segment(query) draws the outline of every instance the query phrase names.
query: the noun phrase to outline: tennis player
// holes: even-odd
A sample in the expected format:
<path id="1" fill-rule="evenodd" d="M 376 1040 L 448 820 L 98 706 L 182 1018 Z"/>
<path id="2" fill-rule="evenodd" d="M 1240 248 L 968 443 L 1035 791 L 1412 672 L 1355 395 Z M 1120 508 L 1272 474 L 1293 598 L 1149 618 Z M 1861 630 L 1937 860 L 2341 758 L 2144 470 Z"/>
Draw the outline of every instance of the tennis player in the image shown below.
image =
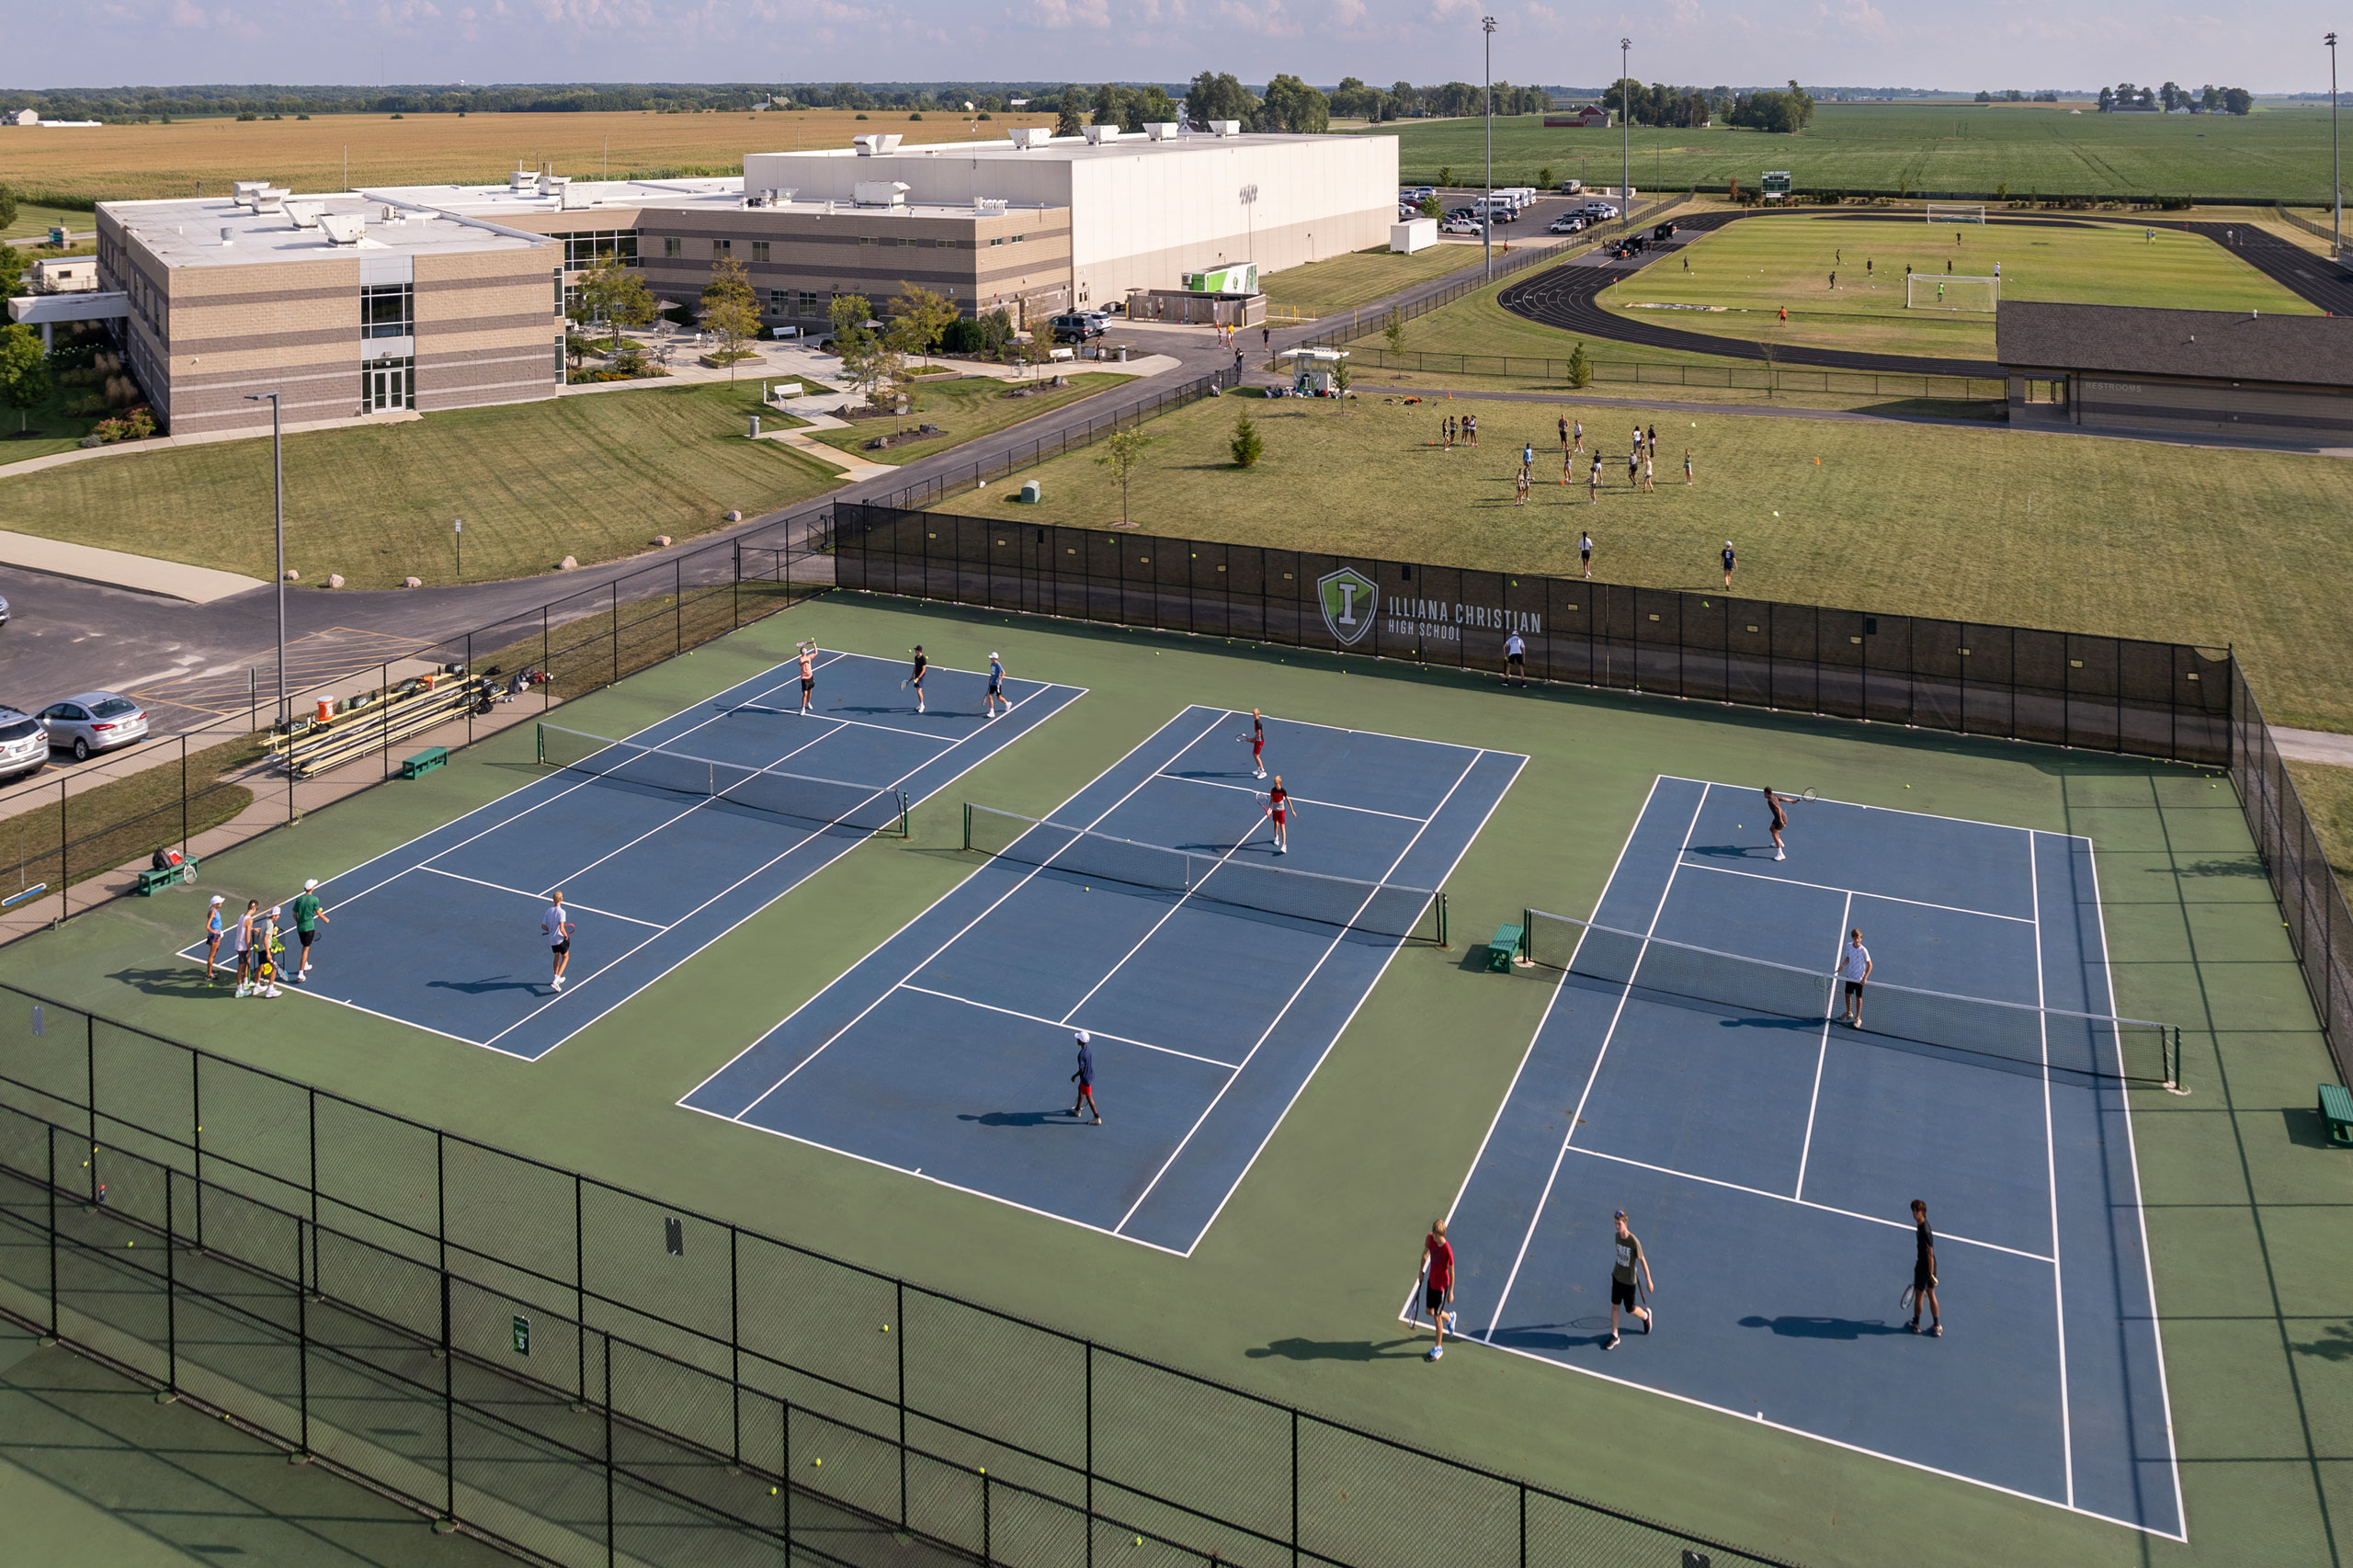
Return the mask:
<path id="1" fill-rule="evenodd" d="M 312 963 L 312 948 L 317 926 L 331 923 L 316 895 L 317 879 L 308 879 L 305 883 L 304 892 L 293 902 L 292 910 L 301 955 L 301 962 L 293 980 L 295 983 L 304 983 Z"/>
<path id="2" fill-rule="evenodd" d="M 1911 1291 L 1912 1312 L 1906 1332 L 1920 1333 L 1919 1316 L 1921 1305 L 1925 1302 L 1931 1315 L 1929 1336 L 1941 1336 L 1940 1309 L 1937 1294 L 1935 1236 L 1927 1218 L 1927 1209 L 1924 1200 L 1915 1199 L 1909 1206 L 1915 1228 L 1915 1260 Z"/>
<path id="3" fill-rule="evenodd" d="M 1072 1075 L 1073 1081 L 1078 1085 L 1077 1094 L 1070 1114 L 1074 1119 L 1081 1115 L 1082 1108 L 1092 1113 L 1094 1125 L 1102 1125 L 1102 1119 L 1093 1093 L 1094 1070 L 1091 1051 L 1091 1036 L 1086 1030 L 1076 1031 L 1076 1069 Z"/>
<path id="4" fill-rule="evenodd" d="M 801 691 L 800 713 L 806 714 L 812 710 L 813 695 L 814 673 L 813 658 L 818 647 L 813 641 L 805 641 L 799 644 L 798 659 Z"/>
<path id="5" fill-rule="evenodd" d="M 1654 1328 L 1654 1312 L 1641 1304 L 1636 1289 L 1638 1271 L 1643 1294 L 1654 1294 L 1654 1287 L 1643 1244 L 1629 1226 L 1624 1210 L 1615 1211 L 1614 1261 L 1612 1271 L 1609 1336 L 1602 1348 L 1614 1349 L 1620 1345 L 1619 1316 L 1621 1306 L 1642 1321 L 1645 1335 Z"/>
<path id="6" fill-rule="evenodd" d="M 1009 712 L 1010 705 L 1002 693 L 1004 669 L 1000 654 L 993 650 L 989 656 L 988 688 L 984 713 L 993 718 L 1000 707 Z"/>
<path id="7" fill-rule="evenodd" d="M 1446 1235 L 1446 1221 L 1434 1220 L 1426 1238 L 1422 1267 L 1425 1305 L 1432 1320 L 1435 1332 L 1434 1343 L 1425 1358 L 1432 1362 L 1442 1358 L 1445 1335 L 1455 1316 L 1450 1305 L 1453 1296 L 1454 1254 Z"/>
<path id="8" fill-rule="evenodd" d="M 1280 776 L 1275 776 L 1267 801 L 1267 811 L 1272 825 L 1276 854 L 1287 854 L 1287 819 L 1295 810 L 1295 805 L 1285 788 Z"/>
<path id="9" fill-rule="evenodd" d="M 574 927 L 563 905 L 563 892 L 557 889 L 551 895 L 551 903 L 543 914 L 542 931 L 550 945 L 552 963 L 551 989 L 560 992 L 563 986 Z"/>
<path id="10" fill-rule="evenodd" d="M 214 894 L 210 901 L 205 930 L 208 946 L 207 971 L 207 985 L 216 985 L 215 966 L 221 946 L 226 934 L 222 907 L 224 903 L 223 895 Z"/>
<path id="11" fill-rule="evenodd" d="M 1774 860 L 1780 861 L 1787 859 L 1781 835 L 1788 825 L 1787 814 L 1783 808 L 1785 804 L 1797 803 L 1800 798 L 1779 794 L 1768 786 L 1763 791 L 1769 813 L 1771 836 L 1775 850 Z"/>
<path id="12" fill-rule="evenodd" d="M 275 906 L 256 921 L 256 974 L 254 994 L 275 999 L 283 994 L 276 983 L 280 967 L 278 960 L 284 949 L 278 926 L 284 911 L 278 906 Z"/>
<path id="13" fill-rule="evenodd" d="M 259 917 L 258 900 L 249 899 L 247 905 L 237 923 L 234 938 L 237 980 L 235 995 L 241 998 L 248 995 L 255 987 L 250 983 L 251 971 L 254 967 L 252 949 L 257 936 L 256 924 Z"/>
<path id="14" fill-rule="evenodd" d="M 927 658 L 920 644 L 913 649 L 913 660 L 910 676 L 901 684 L 903 691 L 912 686 L 915 693 L 918 714 L 925 712 L 924 679 L 927 670 Z"/>
<path id="15" fill-rule="evenodd" d="M 1843 1019 L 1849 1027 L 1859 1028 L 1863 993 L 1873 966 L 1870 952 L 1863 943 L 1859 928 L 1850 929 L 1847 942 L 1841 954 L 1838 972 L 1843 983 L 1846 1010 Z"/>
<path id="16" fill-rule="evenodd" d="M 1517 680 L 1523 687 L 1526 683 L 1524 660 L 1525 645 L 1521 637 L 1515 631 L 1507 635 L 1505 649 L 1506 663 L 1506 681 Z"/>
<path id="17" fill-rule="evenodd" d="M 1264 780 L 1267 776 L 1263 764 L 1263 752 L 1265 742 L 1265 733 L 1262 713 L 1255 708 L 1252 714 L 1253 729 L 1249 735 L 1238 738 L 1248 741 L 1252 747 L 1253 777 Z"/>

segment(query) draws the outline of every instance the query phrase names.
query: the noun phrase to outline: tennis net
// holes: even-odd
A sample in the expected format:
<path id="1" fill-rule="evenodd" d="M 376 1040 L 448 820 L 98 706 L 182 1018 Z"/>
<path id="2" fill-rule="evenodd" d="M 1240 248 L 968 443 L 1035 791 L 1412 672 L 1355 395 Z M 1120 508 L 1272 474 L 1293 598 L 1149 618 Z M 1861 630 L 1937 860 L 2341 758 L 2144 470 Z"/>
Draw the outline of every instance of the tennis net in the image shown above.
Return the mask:
<path id="1" fill-rule="evenodd" d="M 720 761 L 541 723 L 538 727 L 538 760 L 544 766 L 607 778 L 685 798 L 713 798 L 762 812 L 827 826 L 842 825 L 874 834 L 907 837 L 910 798 L 895 787 L 828 779 Z"/>
<path id="2" fill-rule="evenodd" d="M 2165 1024 L 1942 993 L 1873 980 L 1864 992 L 1862 1033 L 2097 1078 L 2157 1085 L 2179 1091 L 2179 1030 Z M 1817 1023 L 1843 1012 L 1830 968 L 1807 969 L 1657 938 L 1532 909 L 1524 914 L 1524 961 L 1609 984 L 1706 1003 L 1745 1013 Z"/>
<path id="3" fill-rule="evenodd" d="M 1439 948 L 1447 945 L 1446 894 L 1441 891 L 1350 879 L 1232 858 L 1229 852 L 1186 851 L 1096 833 L 966 802 L 964 809 L 964 846 L 995 858 L 1086 881 L 1157 893 L 1178 893 L 1193 902 L 1278 915 Z"/>

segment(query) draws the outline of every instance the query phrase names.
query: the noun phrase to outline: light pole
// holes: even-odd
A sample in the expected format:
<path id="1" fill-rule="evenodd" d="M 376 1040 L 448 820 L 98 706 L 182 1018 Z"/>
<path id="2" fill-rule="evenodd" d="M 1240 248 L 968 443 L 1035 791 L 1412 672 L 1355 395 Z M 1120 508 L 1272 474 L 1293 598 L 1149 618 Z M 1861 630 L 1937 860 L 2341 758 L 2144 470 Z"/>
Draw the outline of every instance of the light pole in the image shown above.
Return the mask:
<path id="1" fill-rule="evenodd" d="M 1494 205 L 1492 136 L 1493 106 L 1492 94 L 1492 40 L 1497 26 L 1495 17 L 1487 16 L 1482 18 L 1485 54 L 1483 98 L 1485 131 L 1485 199 L 1482 214 L 1483 256 L 1486 278 L 1493 279 L 1493 244 L 1492 234 Z"/>
<path id="2" fill-rule="evenodd" d="M 455 518 L 453 522 L 453 534 L 455 541 L 456 562 L 456 574 L 459 580 L 462 582 L 462 518 Z"/>
<path id="3" fill-rule="evenodd" d="M 1630 131 L 1631 124 L 1631 82 L 1628 73 L 1628 56 L 1631 47 L 1631 40 L 1620 38 L 1621 60 L 1621 159 L 1620 217 L 1621 228 L 1631 224 L 1631 163 Z"/>
<path id="4" fill-rule="evenodd" d="M 268 401 L 271 405 L 275 513 L 278 714 L 277 728 L 281 733 L 290 728 L 285 658 L 286 637 L 285 564 L 282 451 L 279 392 L 247 394 L 245 401 Z"/>
<path id="5" fill-rule="evenodd" d="M 2338 102 L 2336 60 L 2337 35 L 2333 30 L 2325 36 L 2331 60 L 2332 111 L 2332 255 L 2341 261 L 2342 195 L 2341 165 L 2338 140 Z"/>

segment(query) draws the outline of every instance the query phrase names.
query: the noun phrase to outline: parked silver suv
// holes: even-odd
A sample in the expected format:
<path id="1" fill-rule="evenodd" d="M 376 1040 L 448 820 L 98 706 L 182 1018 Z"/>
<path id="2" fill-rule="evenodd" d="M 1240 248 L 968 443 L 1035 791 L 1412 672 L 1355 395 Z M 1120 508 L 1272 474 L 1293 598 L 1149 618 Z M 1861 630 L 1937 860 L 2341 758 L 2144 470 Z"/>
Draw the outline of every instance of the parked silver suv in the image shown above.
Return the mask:
<path id="1" fill-rule="evenodd" d="M 16 709 L 0 706 L 0 778 L 15 779 L 37 772 L 48 762 L 50 748 L 45 730 L 36 718 Z"/>

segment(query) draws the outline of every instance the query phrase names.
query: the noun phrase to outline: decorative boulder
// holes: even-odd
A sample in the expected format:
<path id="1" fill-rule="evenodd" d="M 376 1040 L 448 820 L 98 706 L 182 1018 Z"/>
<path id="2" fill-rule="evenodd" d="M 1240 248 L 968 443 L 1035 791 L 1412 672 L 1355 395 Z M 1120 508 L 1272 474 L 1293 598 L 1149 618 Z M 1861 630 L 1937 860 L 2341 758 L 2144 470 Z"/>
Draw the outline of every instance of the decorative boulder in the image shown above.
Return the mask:
<path id="1" fill-rule="evenodd" d="M 331 574 L 327 579 L 327 585 L 332 589 L 338 589 L 345 586 L 345 579 L 339 574 Z"/>
<path id="2" fill-rule="evenodd" d="M 415 576 L 408 576 L 404 579 L 403 586 L 406 588 L 417 588 L 423 585 L 422 580 Z"/>
<path id="3" fill-rule="evenodd" d="M 724 516 L 724 520 L 730 523 L 735 523 L 742 521 L 742 514 L 740 510 L 731 509 Z"/>
<path id="4" fill-rule="evenodd" d="M 656 547 L 666 548 L 673 542 L 672 536 L 665 535 L 654 536 L 654 543 Z"/>
<path id="5" fill-rule="evenodd" d="M 300 580 L 300 574 L 298 569 L 292 568 L 287 568 L 284 574 L 285 580 L 289 582 L 296 582 Z"/>
<path id="6" fill-rule="evenodd" d="M 558 564 L 558 570 L 563 571 L 571 571 L 577 568 L 576 559 L 571 555 L 565 555 Z"/>

